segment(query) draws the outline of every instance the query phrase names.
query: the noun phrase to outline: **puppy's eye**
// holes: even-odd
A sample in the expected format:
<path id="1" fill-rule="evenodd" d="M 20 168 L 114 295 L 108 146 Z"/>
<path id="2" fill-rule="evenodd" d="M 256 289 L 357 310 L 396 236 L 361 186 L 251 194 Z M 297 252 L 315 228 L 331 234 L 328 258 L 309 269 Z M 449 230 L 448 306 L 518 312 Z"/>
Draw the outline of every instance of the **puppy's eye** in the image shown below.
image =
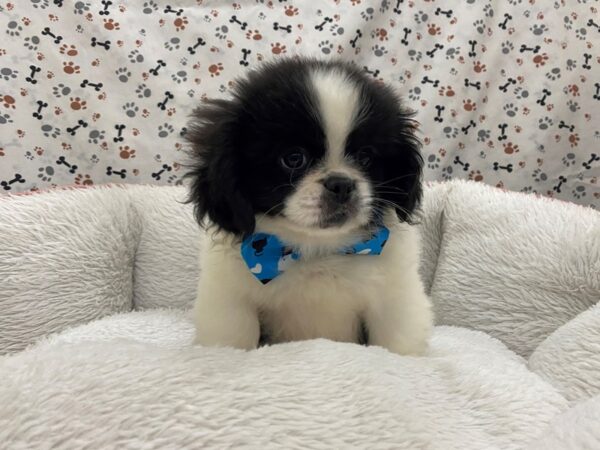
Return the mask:
<path id="1" fill-rule="evenodd" d="M 296 170 L 303 169 L 307 165 L 308 161 L 307 155 L 305 150 L 300 148 L 294 148 L 287 153 L 281 157 L 280 162 L 283 167 L 288 170 Z"/>
<path id="2" fill-rule="evenodd" d="M 356 162 L 363 168 L 367 168 L 371 165 L 373 158 L 375 150 L 373 146 L 365 146 L 360 148 L 355 157 Z"/>

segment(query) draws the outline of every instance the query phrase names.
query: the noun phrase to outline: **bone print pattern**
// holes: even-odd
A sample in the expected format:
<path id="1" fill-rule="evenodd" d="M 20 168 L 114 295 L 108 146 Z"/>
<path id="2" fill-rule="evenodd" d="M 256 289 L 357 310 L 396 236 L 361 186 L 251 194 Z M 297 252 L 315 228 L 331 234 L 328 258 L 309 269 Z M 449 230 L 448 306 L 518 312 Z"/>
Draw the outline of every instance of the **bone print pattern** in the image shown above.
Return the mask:
<path id="1" fill-rule="evenodd" d="M 600 206 L 600 19 L 597 0 L 531 0 L 459 0 L 455 2 L 394 0 L 336 0 L 313 2 L 294 0 L 141 0 L 137 2 L 117 1 L 0 0 L 0 169 L 0 193 L 42 189 L 59 185 L 118 183 L 181 184 L 183 175 L 185 125 L 192 108 L 206 97 L 227 97 L 236 77 L 264 61 L 285 56 L 305 55 L 352 60 L 375 79 L 392 84 L 404 97 L 407 105 L 416 111 L 422 137 L 426 180 L 469 179 L 513 190 L 536 193 L 595 207 Z"/>

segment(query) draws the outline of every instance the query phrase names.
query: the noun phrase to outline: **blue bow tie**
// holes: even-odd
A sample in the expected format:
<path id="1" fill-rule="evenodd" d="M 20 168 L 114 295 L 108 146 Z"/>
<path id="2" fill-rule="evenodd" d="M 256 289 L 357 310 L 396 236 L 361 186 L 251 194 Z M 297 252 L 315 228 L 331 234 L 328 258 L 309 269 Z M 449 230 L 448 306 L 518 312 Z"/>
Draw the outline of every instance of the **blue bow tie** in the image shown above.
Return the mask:
<path id="1" fill-rule="evenodd" d="M 284 245 L 277 236 L 265 233 L 257 233 L 249 236 L 243 240 L 241 247 L 241 255 L 253 275 L 264 284 L 266 284 L 289 268 L 294 262 L 300 259 L 301 255 L 291 247 Z M 357 255 L 380 255 L 389 237 L 389 230 L 382 225 L 366 240 L 358 242 L 351 246 L 339 250 L 338 254 Z"/>

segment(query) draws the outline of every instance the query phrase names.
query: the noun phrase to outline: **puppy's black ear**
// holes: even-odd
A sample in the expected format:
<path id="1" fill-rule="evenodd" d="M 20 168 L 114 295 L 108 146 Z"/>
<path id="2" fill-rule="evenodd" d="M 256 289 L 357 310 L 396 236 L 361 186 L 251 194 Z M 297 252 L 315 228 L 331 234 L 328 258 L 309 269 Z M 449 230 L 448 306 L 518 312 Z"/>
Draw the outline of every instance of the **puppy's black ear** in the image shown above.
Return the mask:
<path id="1" fill-rule="evenodd" d="M 255 223 L 253 207 L 242 191 L 239 185 L 241 178 L 238 157 L 236 150 L 236 124 L 238 120 L 238 108 L 235 101 L 217 100 L 210 100 L 194 111 L 186 137 L 191 147 L 190 155 L 192 160 L 186 177 L 192 178 L 188 201 L 195 204 L 195 215 L 198 222 L 203 226 L 207 216 L 211 225 L 241 237 L 254 231 Z"/>

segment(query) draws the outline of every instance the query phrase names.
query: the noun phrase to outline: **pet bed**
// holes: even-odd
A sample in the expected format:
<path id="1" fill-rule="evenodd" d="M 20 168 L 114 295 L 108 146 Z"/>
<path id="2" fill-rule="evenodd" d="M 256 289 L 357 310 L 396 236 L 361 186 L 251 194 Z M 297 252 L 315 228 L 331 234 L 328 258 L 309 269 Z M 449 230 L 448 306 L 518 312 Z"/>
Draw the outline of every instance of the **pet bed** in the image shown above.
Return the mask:
<path id="1" fill-rule="evenodd" d="M 64 190 L 0 197 L 0 354 L 0 448 L 228 448 L 232 447 L 271 448 L 598 448 L 600 444 L 600 285 L 600 215 L 595 211 L 565 203 L 502 191 L 476 183 L 452 182 L 427 186 L 420 223 L 423 236 L 422 275 L 434 305 L 437 325 L 426 357 L 402 357 L 378 348 L 318 340 L 276 345 L 249 352 L 192 346 L 193 328 L 187 311 L 194 298 L 198 274 L 199 231 L 188 206 L 180 203 L 186 191 L 178 187 L 117 186 Z"/>

